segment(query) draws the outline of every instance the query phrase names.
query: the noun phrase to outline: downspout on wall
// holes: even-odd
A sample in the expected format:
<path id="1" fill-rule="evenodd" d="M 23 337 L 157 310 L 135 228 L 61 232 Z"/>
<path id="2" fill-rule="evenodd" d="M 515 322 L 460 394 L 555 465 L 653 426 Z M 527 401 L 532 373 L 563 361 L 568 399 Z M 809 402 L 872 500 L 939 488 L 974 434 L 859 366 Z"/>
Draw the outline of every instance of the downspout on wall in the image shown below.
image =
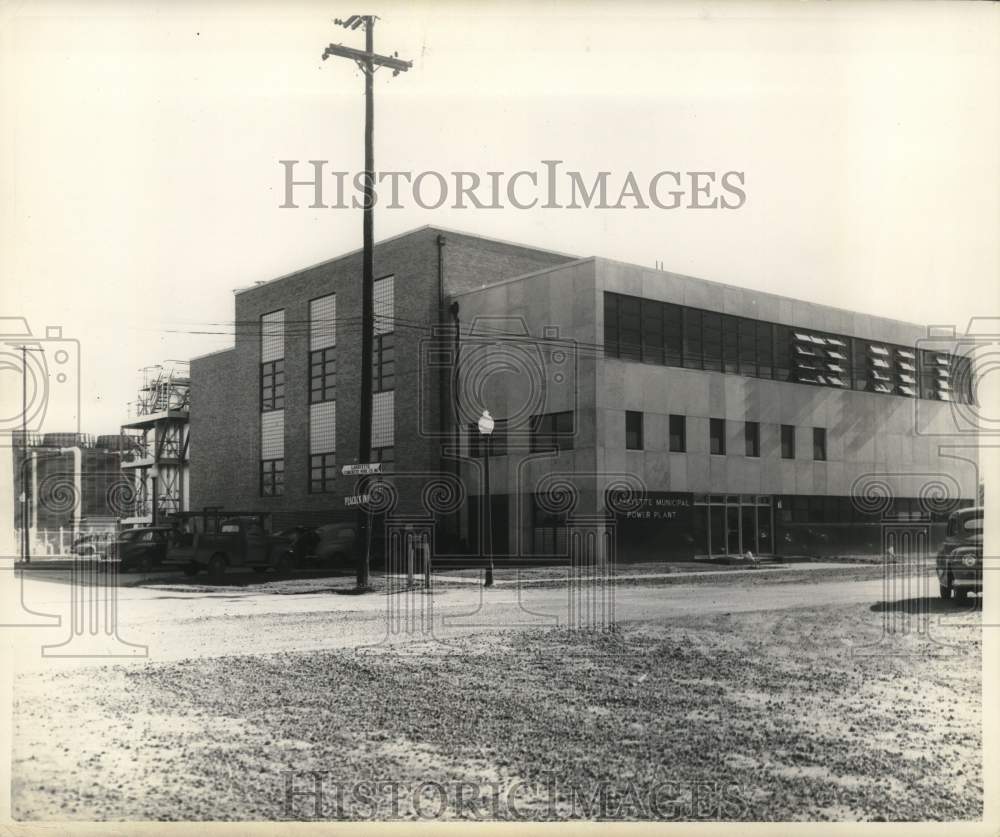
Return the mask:
<path id="1" fill-rule="evenodd" d="M 439 435 L 439 468 L 442 474 L 452 473 L 457 480 L 461 478 L 458 456 L 458 437 L 457 424 L 451 421 L 450 400 L 455 397 L 452 386 L 453 370 L 457 360 L 453 355 L 451 364 L 441 366 L 439 373 L 439 414 L 440 418 Z M 448 242 L 444 234 L 437 234 L 436 241 L 438 252 L 438 338 L 444 340 L 449 331 L 447 313 L 445 309 L 445 248 Z M 457 508 L 455 512 L 452 530 L 456 543 L 459 539 L 461 531 L 461 509 Z M 453 450 L 451 456 L 446 455 L 447 446 L 446 435 L 450 423 L 453 424 L 452 431 Z"/>

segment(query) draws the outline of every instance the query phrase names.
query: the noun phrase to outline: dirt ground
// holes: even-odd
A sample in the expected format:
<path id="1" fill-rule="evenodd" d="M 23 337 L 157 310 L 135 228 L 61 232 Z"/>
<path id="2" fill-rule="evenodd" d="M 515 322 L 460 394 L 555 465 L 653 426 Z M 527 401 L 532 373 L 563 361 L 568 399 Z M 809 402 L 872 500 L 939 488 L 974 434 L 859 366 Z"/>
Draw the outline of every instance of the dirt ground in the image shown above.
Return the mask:
<path id="1" fill-rule="evenodd" d="M 13 810 L 18 819 L 377 819 L 953 820 L 982 817 L 980 612 L 925 599 L 642 621 L 608 632 L 553 630 L 487 632 L 453 641 L 370 651 L 330 651 L 229 657 L 24 674 L 16 686 Z"/>

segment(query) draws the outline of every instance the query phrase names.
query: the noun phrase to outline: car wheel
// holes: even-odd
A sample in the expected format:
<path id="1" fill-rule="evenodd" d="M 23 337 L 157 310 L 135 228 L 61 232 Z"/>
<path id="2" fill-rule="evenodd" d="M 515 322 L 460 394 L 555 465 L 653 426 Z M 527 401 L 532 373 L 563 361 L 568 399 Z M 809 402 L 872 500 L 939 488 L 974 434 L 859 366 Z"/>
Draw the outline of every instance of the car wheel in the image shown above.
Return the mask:
<path id="1" fill-rule="evenodd" d="M 190 577 L 196 576 L 200 569 L 199 565 L 196 563 L 190 563 L 184 567 L 183 571 L 185 576 Z"/>
<path id="2" fill-rule="evenodd" d="M 939 586 L 939 590 L 940 598 L 945 600 L 949 600 L 952 594 L 952 590 L 950 586 L 944 585 L 943 584 Z"/>
<path id="3" fill-rule="evenodd" d="M 209 564 L 209 572 L 214 580 L 220 580 L 224 578 L 227 566 L 225 556 L 221 554 L 216 554 L 211 557 Z"/>
<path id="4" fill-rule="evenodd" d="M 284 553 L 276 559 L 274 566 L 275 570 L 278 575 L 287 575 L 291 572 L 292 564 L 290 557 L 287 553 Z"/>
<path id="5" fill-rule="evenodd" d="M 964 601 L 968 598 L 969 590 L 964 588 L 957 588 L 955 591 L 956 598 L 960 601 Z"/>
<path id="6" fill-rule="evenodd" d="M 147 573 L 151 571 L 153 567 L 152 561 L 151 557 L 147 555 L 142 557 L 139 561 L 138 568 L 140 572 Z"/>
<path id="7" fill-rule="evenodd" d="M 254 573 L 258 574 L 262 574 L 267 571 L 267 567 L 258 566 L 254 566 L 253 569 Z"/>

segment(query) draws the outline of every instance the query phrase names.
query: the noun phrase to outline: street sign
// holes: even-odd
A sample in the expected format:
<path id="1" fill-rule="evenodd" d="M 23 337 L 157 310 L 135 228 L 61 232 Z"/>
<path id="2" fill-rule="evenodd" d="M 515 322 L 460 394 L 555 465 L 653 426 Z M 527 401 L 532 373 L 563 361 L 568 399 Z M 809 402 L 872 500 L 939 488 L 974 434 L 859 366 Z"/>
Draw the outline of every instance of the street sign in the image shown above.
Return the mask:
<path id="1" fill-rule="evenodd" d="M 382 463 L 362 463 L 351 465 L 344 465 L 342 468 L 342 474 L 346 476 L 369 475 L 382 473 Z"/>
<path id="2" fill-rule="evenodd" d="M 371 496 L 370 494 L 363 494 L 359 495 L 353 495 L 345 496 L 344 499 L 345 506 L 349 507 L 353 507 L 370 502 Z"/>

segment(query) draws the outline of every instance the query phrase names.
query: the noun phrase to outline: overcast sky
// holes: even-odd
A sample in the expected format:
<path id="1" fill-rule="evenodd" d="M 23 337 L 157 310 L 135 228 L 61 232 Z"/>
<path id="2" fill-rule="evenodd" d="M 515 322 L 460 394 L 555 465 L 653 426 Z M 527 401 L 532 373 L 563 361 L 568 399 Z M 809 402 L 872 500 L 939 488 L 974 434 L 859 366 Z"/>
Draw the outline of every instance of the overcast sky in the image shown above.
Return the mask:
<path id="1" fill-rule="evenodd" d="M 384 170 L 538 171 L 542 159 L 556 159 L 589 177 L 607 169 L 616 183 L 631 170 L 647 178 L 662 170 L 744 171 L 747 200 L 739 210 L 422 209 L 412 203 L 376 214 L 378 239 L 429 223 L 585 256 L 599 255 L 819 302 L 917 322 L 965 324 L 972 315 L 1000 315 L 1000 8 L 996 4 L 786 3 L 638 5 L 496 4 L 378 6 L 376 49 L 414 60 L 412 72 L 376 78 L 376 165 Z M 82 430 L 116 433 L 144 366 L 230 346 L 234 290 L 360 247 L 361 213 L 354 209 L 283 209 L 283 159 L 328 159 L 332 169 L 362 169 L 363 77 L 348 61 L 319 59 L 331 40 L 362 47 L 362 36 L 333 26 L 332 17 L 368 9 L 318 3 L 23 3 L 0 8 L 0 314 L 27 317 L 36 336 L 53 324 L 81 343 Z M 0 381 L 8 398 L 21 381 L 7 370 Z"/>

